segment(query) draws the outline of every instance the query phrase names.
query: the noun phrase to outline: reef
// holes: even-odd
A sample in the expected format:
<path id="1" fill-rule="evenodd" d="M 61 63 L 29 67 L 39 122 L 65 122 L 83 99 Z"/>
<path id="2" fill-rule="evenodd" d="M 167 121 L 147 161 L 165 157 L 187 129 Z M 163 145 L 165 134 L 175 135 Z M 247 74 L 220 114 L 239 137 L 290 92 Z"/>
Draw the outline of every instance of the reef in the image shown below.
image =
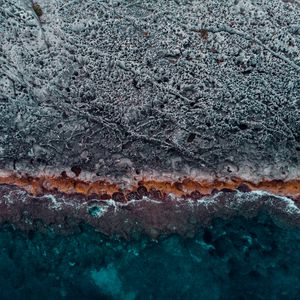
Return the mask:
<path id="1" fill-rule="evenodd" d="M 299 283 L 300 275 L 299 247 L 300 239 L 299 230 L 278 226 L 266 213 L 261 213 L 254 218 L 236 217 L 226 220 L 217 218 L 207 227 L 198 229 L 193 238 L 173 235 L 153 241 L 143 237 L 129 241 L 117 238 L 107 237 L 96 231 L 88 225 L 82 224 L 75 233 L 66 235 L 58 234 L 51 224 L 44 232 L 32 230 L 28 233 L 18 230 L 13 225 L 5 224 L 0 227 L 0 241 L 1 245 L 0 258 L 0 299 L 124 299 L 129 300 L 138 299 L 206 299 L 210 300 L 253 299 L 298 299 L 300 291 Z"/>

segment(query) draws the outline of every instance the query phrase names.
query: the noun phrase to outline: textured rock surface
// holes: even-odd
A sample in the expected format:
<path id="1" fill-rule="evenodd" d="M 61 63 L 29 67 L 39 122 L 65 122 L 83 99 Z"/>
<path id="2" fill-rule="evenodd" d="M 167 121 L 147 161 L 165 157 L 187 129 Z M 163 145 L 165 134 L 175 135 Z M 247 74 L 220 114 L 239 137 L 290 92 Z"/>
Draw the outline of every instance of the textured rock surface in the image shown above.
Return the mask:
<path id="1" fill-rule="evenodd" d="M 300 292 L 299 231 L 300 127 L 300 0 L 176 0 L 172 1 L 66 0 L 0 0 L 0 265 L 0 299 L 215 299 L 298 299 Z M 139 185 L 144 178 L 147 186 Z"/>
<path id="2" fill-rule="evenodd" d="M 189 173 L 193 170 L 232 175 L 243 173 L 280 178 L 295 177 L 300 165 L 300 49 L 300 10 L 298 1 L 265 0 L 195 1 L 38 1 L 43 13 L 33 9 L 31 1 L 0 0 L 0 34 L 1 40 L 0 65 L 0 162 L 2 168 L 26 170 L 47 166 L 68 167 L 75 165 L 102 176 L 110 174 L 116 176 L 151 169 Z"/>

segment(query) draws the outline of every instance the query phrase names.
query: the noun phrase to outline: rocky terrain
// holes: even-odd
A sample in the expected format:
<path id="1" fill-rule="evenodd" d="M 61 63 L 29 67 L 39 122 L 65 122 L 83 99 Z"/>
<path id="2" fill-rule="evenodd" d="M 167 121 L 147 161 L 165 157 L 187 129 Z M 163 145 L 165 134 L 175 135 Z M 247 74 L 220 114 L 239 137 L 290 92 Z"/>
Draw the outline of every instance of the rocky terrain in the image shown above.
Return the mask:
<path id="1" fill-rule="evenodd" d="M 150 172 L 219 177 L 234 176 L 256 179 L 261 177 L 278 179 L 299 178 L 300 152 L 300 7 L 298 1 L 266 0 L 260 1 L 240 0 L 218 1 L 213 0 L 141 1 L 95 1 L 0 0 L 0 165 L 2 169 L 25 172 L 44 172 L 48 167 L 59 173 L 75 166 L 101 177 L 123 178 Z"/>
<path id="2" fill-rule="evenodd" d="M 0 0 L 0 299 L 150 299 L 206 299 L 211 300 L 298 299 L 300 292 L 299 230 L 300 224 L 300 0 L 84 0 Z"/>

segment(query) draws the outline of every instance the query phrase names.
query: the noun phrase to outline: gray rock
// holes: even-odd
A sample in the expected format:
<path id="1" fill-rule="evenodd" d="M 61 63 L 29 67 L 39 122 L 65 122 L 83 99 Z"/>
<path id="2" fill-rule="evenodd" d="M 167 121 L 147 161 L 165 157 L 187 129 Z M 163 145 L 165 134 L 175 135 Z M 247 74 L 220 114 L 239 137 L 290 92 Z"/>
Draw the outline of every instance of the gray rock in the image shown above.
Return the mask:
<path id="1" fill-rule="evenodd" d="M 228 173 L 228 164 L 235 165 L 236 170 L 249 166 L 254 173 L 271 166 L 270 176 L 280 177 L 279 166 L 286 168 L 286 177 L 292 168 L 300 169 L 300 56 L 299 43 L 300 9 L 297 1 L 266 0 L 262 1 L 217 0 L 139 1 L 37 1 L 44 14 L 37 16 L 30 1 L 0 0 L 0 167 L 11 168 L 19 163 L 33 169 L 43 166 L 70 167 L 78 164 L 84 169 L 104 176 L 108 174 L 120 175 L 141 170 L 173 171 L 174 159 L 192 168 Z M 114 157 L 130 163 L 119 165 Z M 105 164 L 99 169 L 99 160 Z"/>

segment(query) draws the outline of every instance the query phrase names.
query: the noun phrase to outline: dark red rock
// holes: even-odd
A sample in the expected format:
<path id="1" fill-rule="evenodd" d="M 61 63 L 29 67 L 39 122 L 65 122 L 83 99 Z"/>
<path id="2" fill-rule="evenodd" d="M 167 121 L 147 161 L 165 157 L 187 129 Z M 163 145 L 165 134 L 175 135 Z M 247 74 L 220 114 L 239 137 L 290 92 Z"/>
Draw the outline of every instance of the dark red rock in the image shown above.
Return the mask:
<path id="1" fill-rule="evenodd" d="M 112 194 L 112 199 L 115 201 L 123 203 L 126 203 L 126 199 L 125 195 L 121 192 L 116 192 Z"/>
<path id="2" fill-rule="evenodd" d="M 195 190 L 197 191 L 193 191 L 190 195 L 190 196 L 193 200 L 197 200 L 203 197 L 203 193 L 202 195 L 199 191 Z"/>
<path id="3" fill-rule="evenodd" d="M 142 185 L 141 185 L 137 188 L 137 192 L 141 197 L 146 196 L 148 196 L 149 195 L 148 191 L 146 187 Z"/>
<path id="4" fill-rule="evenodd" d="M 219 191 L 225 193 L 230 193 L 235 192 L 233 189 L 225 188 L 223 188 Z"/>
<path id="5" fill-rule="evenodd" d="M 126 196 L 127 201 L 135 200 L 143 198 L 138 194 L 140 193 L 134 192 L 129 192 Z"/>
<path id="6" fill-rule="evenodd" d="M 66 171 L 62 171 L 61 174 L 62 179 L 63 178 L 67 178 L 68 177 Z"/>
<path id="7" fill-rule="evenodd" d="M 173 184 L 176 189 L 180 191 L 184 190 L 183 189 L 183 184 L 180 182 L 176 182 Z"/>
<path id="8" fill-rule="evenodd" d="M 105 193 L 105 194 L 100 195 L 99 199 L 100 198 L 102 200 L 107 200 L 111 199 L 111 196 Z"/>
<path id="9" fill-rule="evenodd" d="M 153 199 L 158 200 L 162 200 L 163 196 L 161 192 L 161 191 L 158 190 L 154 188 L 151 188 L 149 192 L 149 196 Z"/>
<path id="10" fill-rule="evenodd" d="M 79 176 L 81 172 L 81 168 L 78 166 L 73 166 L 71 169 L 71 170 L 76 176 L 77 178 Z"/>
<path id="11" fill-rule="evenodd" d="M 90 200 L 95 199 L 99 199 L 100 198 L 99 195 L 95 194 L 97 193 L 93 193 L 89 195 L 88 194 L 87 199 Z"/>
<path id="12" fill-rule="evenodd" d="M 242 192 L 251 192 L 251 190 L 248 185 L 247 185 L 243 183 L 244 184 L 240 184 L 237 189 L 238 190 Z"/>

